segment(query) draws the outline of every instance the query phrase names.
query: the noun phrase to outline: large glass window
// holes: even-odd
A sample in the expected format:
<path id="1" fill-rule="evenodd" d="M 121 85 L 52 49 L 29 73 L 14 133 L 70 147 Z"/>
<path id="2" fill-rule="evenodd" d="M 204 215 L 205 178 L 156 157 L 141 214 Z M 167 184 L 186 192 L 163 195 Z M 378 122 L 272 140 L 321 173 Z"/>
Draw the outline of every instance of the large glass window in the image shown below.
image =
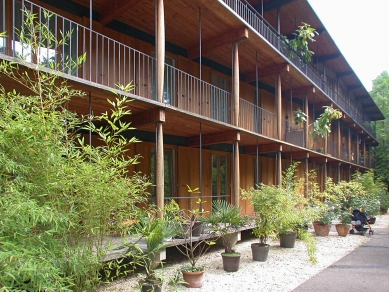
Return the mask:
<path id="1" fill-rule="evenodd" d="M 174 196 L 174 170 L 175 172 L 174 165 L 174 157 L 175 159 L 174 153 L 174 149 L 164 149 L 164 197 L 166 198 L 170 198 Z M 154 147 L 151 152 L 151 168 L 152 180 L 153 184 L 155 184 L 156 172 L 156 151 Z M 156 193 L 155 191 L 155 187 L 153 187 L 152 194 L 154 198 Z"/>
<path id="2" fill-rule="evenodd" d="M 228 192 L 227 165 L 227 156 L 217 155 L 212 155 L 212 200 L 226 200 L 227 198 Z"/>

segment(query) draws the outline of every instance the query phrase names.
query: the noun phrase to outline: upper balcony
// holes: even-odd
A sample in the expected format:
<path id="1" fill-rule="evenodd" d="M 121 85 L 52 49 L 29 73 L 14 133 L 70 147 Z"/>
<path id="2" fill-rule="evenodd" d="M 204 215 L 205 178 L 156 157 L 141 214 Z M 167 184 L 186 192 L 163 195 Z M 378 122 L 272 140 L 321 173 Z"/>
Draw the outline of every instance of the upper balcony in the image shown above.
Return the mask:
<path id="1" fill-rule="evenodd" d="M 115 89 L 117 84 L 125 84 L 133 82 L 135 88 L 131 93 L 134 98 L 147 104 L 162 106 L 166 108 L 177 109 L 193 116 L 214 121 L 221 125 L 227 125 L 227 129 L 232 127 L 233 103 L 233 96 L 229 92 L 176 68 L 168 59 L 165 64 L 164 99 L 162 104 L 156 101 L 155 90 L 156 85 L 155 58 L 105 35 L 57 14 L 53 14 L 50 19 L 46 19 L 43 12 L 43 8 L 29 1 L 23 1 L 25 7 L 39 16 L 41 21 L 46 21 L 52 33 L 60 39 L 62 31 L 70 31 L 70 39 L 65 43 L 57 47 L 42 47 L 37 50 L 37 55 L 32 57 L 31 48 L 21 43 L 15 28 L 21 25 L 24 18 L 22 10 L 22 4 L 18 1 L 13 2 L 14 8 L 14 13 L 7 13 L 6 0 L 0 0 L 0 14 L 3 20 L 0 24 L 0 31 L 6 31 L 8 27 L 7 38 L 0 38 L 0 58 L 21 59 L 28 63 L 36 62 L 47 68 L 52 60 L 57 65 L 56 70 L 60 71 L 66 78 L 104 89 Z M 312 68 L 302 61 L 298 55 L 292 51 L 282 42 L 279 35 L 247 5 L 243 7 L 240 1 L 234 1 L 233 8 L 247 17 L 251 24 L 258 29 L 261 34 L 266 35 L 269 42 L 292 63 L 296 65 L 302 73 L 322 86 L 327 92 L 331 92 L 328 86 L 321 85 L 322 81 Z M 253 133 L 258 134 L 264 139 L 278 141 L 277 126 L 277 115 L 246 100 L 241 97 L 240 106 L 239 127 Z M 302 148 L 311 148 L 305 140 L 301 129 L 289 121 L 282 119 L 280 140 Z M 87 54 L 87 62 L 75 70 L 69 71 L 65 63 L 85 53 Z M 72 104 L 81 114 L 89 114 L 89 108 L 87 102 L 79 100 Z M 93 110 L 102 112 L 106 110 L 98 103 L 93 103 Z M 349 111 L 348 115 L 352 117 L 353 111 L 345 106 Z M 232 5 L 232 1 L 224 1 L 223 3 Z M 261 26 L 255 25 L 256 21 L 260 21 Z M 317 141 L 316 144 L 323 144 L 323 141 Z M 140 110 L 148 110 L 145 106 Z M 134 112 L 138 111 L 135 105 Z"/>
<path id="2" fill-rule="evenodd" d="M 292 64 L 326 95 L 330 101 L 334 103 L 340 110 L 354 120 L 367 133 L 372 137 L 377 138 L 374 130 L 371 126 L 371 122 L 368 116 L 362 116 L 355 111 L 346 100 L 345 100 L 330 86 L 316 69 L 305 61 L 303 59 L 300 55 L 290 48 L 283 38 L 264 18 L 254 7 L 250 5 L 248 1 L 242 0 L 218 0 L 223 3 L 224 3 L 226 7 L 232 10 L 243 22 L 249 26 L 272 45 L 288 62 Z"/>

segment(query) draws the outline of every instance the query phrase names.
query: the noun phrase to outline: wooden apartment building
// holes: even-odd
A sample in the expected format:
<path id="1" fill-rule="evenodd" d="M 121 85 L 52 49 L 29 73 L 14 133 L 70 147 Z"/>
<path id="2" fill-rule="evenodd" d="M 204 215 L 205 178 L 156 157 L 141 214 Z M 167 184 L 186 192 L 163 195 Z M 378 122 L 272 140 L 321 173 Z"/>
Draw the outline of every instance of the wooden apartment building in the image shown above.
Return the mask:
<path id="1" fill-rule="evenodd" d="M 253 213 L 250 204 L 240 198 L 240 188 L 250 188 L 260 182 L 271 184 L 280 184 L 282 171 L 295 161 L 301 161 L 298 174 L 302 176 L 309 170 L 315 170 L 320 184 L 329 176 L 336 181 L 349 180 L 355 170 L 364 171 L 374 167 L 374 147 L 377 143 L 373 124 L 384 117 L 334 42 L 322 23 L 306 0 L 80 0 L 42 1 L 0 0 L 0 31 L 7 31 L 7 38 L 0 38 L 0 59 L 18 60 L 16 52 L 22 48 L 15 30 L 23 25 L 23 8 L 37 13 L 39 21 L 46 21 L 42 9 L 54 12 L 48 23 L 52 33 L 59 36 L 61 31 L 71 31 L 71 39 L 57 50 L 42 48 L 39 58 L 55 58 L 57 63 L 66 58 L 74 58 L 86 52 L 87 60 L 83 66 L 71 72 L 62 72 L 73 87 L 84 90 L 89 97 L 71 100 L 69 107 L 81 114 L 105 112 L 109 104 L 104 101 L 113 95 L 109 92 L 118 84 L 134 83 L 134 89 L 129 95 L 135 100 L 130 103 L 132 125 L 136 130 L 129 132 L 128 137 L 135 136 L 143 142 L 132 145 L 131 153 L 142 155 L 141 163 L 132 169 L 151 176 L 155 183 L 151 198 L 161 207 L 166 199 L 174 198 L 183 209 L 196 208 L 196 197 L 203 197 L 203 209 L 210 210 L 212 200 L 223 199 L 243 206 L 243 213 Z M 319 31 L 316 42 L 308 44 L 314 53 L 312 61 L 308 63 L 285 43 L 284 37 L 292 38 L 295 30 L 303 21 Z M 333 122 L 331 133 L 325 139 L 313 140 L 309 134 L 313 121 L 323 112 L 323 106 L 332 106 L 342 111 L 344 117 Z M 294 115 L 299 108 L 309 116 L 307 123 L 295 124 Z M 187 193 L 187 185 L 200 188 L 200 194 Z M 1 78 L 3 86 L 11 88 L 12 84 Z"/>

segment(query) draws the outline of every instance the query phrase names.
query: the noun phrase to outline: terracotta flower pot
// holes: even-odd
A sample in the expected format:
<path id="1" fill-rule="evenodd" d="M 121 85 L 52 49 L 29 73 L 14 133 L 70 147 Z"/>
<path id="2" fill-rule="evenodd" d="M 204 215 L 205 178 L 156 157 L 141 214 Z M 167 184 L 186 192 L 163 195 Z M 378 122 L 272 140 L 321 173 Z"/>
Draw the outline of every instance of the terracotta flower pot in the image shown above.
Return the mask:
<path id="1" fill-rule="evenodd" d="M 321 223 L 314 221 L 316 222 L 313 222 L 314 229 L 317 236 L 328 236 L 329 233 L 331 228 L 331 224 L 327 225 L 319 224 Z"/>
<path id="2" fill-rule="evenodd" d="M 336 224 L 335 226 L 339 236 L 343 236 L 343 237 L 347 236 L 351 227 L 351 225 L 349 224 Z"/>
<path id="3" fill-rule="evenodd" d="M 201 288 L 203 284 L 203 277 L 205 270 L 196 272 L 186 271 L 182 271 L 184 281 L 188 283 L 183 285 L 189 288 Z"/>

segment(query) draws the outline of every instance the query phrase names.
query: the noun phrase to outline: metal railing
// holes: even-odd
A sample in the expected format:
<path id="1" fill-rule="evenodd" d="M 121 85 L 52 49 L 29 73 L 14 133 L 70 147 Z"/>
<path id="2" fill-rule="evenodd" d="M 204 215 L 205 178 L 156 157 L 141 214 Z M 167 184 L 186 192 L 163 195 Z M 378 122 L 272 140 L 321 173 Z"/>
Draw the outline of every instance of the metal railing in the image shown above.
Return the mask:
<path id="1" fill-rule="evenodd" d="M 277 118 L 275 114 L 270 112 L 251 103 L 243 99 L 240 99 L 240 105 L 239 126 L 250 131 L 272 138 L 277 139 Z"/>
<path id="2" fill-rule="evenodd" d="M 368 121 L 364 120 L 365 117 L 362 117 L 353 109 L 349 105 L 342 97 L 329 86 L 316 70 L 304 61 L 302 57 L 293 50 L 290 47 L 286 42 L 283 36 L 282 36 L 245 0 L 219 0 L 235 12 L 246 24 L 250 26 L 272 45 L 277 50 L 300 70 L 308 78 L 327 95 L 329 99 L 333 102 L 345 113 L 354 120 L 370 135 L 375 138 L 377 138 L 375 132 L 370 125 Z"/>

